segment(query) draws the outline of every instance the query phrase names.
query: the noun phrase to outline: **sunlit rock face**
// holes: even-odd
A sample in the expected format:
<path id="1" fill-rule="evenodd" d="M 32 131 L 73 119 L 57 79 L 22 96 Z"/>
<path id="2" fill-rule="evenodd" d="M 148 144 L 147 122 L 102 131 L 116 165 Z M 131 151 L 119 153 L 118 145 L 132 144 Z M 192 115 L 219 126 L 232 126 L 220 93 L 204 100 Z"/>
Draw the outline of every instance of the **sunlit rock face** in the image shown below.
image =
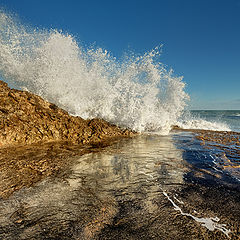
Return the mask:
<path id="1" fill-rule="evenodd" d="M 99 142 L 110 137 L 123 136 L 129 136 L 131 133 L 127 130 L 123 130 L 100 119 L 84 120 L 82 118 L 70 116 L 67 112 L 48 102 L 38 96 L 26 91 L 22 91 L 9 88 L 6 83 L 0 81 L 0 146 L 8 144 L 28 144 L 43 141 L 49 141 L 64 140 L 71 141 L 75 143 L 82 143 Z"/>

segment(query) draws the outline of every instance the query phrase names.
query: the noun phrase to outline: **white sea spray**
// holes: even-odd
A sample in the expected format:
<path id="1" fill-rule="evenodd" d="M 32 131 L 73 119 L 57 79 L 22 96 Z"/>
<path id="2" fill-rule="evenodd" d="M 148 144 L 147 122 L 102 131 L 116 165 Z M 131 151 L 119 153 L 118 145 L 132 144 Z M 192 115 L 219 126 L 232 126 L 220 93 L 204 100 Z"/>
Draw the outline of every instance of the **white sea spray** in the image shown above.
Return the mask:
<path id="1" fill-rule="evenodd" d="M 212 121 L 206 120 L 202 118 L 196 118 L 192 116 L 191 118 L 182 120 L 179 120 L 177 124 L 180 128 L 187 129 L 201 129 L 206 130 L 223 131 L 231 131 L 231 130 L 227 124 L 223 122 L 217 121 Z"/>
<path id="2" fill-rule="evenodd" d="M 0 73 L 4 79 L 14 85 L 39 95 L 65 109 L 71 114 L 85 119 L 92 118 L 102 118 L 112 123 L 141 132 L 152 131 L 167 134 L 173 125 L 184 125 L 180 119 L 189 97 L 184 90 L 185 84 L 180 77 L 176 77 L 171 70 L 167 70 L 159 60 L 160 54 L 160 46 L 142 55 L 129 54 L 125 58 L 118 60 L 111 55 L 108 51 L 98 47 L 86 48 L 78 44 L 73 36 L 55 29 L 51 30 L 36 29 L 20 24 L 17 18 L 0 9 Z M 189 121 L 187 127 L 193 128 Z"/>
<path id="3" fill-rule="evenodd" d="M 177 124 L 180 128 L 185 129 L 202 129 L 206 130 L 223 131 L 231 131 L 231 129 L 227 123 L 223 121 L 219 118 L 213 118 L 215 119 L 208 118 L 205 116 L 201 116 L 200 113 L 196 114 L 192 113 L 189 111 L 185 111 L 179 119 Z"/>
<path id="4" fill-rule="evenodd" d="M 62 107 L 72 114 L 87 118 L 102 118 L 113 123 L 139 131 L 157 130 L 167 132 L 177 120 L 184 108 L 188 97 L 184 90 L 184 84 L 181 77 L 174 77 L 172 71 L 167 71 L 161 63 L 156 60 L 160 56 L 159 47 L 141 56 L 129 56 L 119 62 L 105 50 L 98 48 L 85 49 L 77 44 L 73 36 L 54 30 L 47 31 L 27 28 L 16 22 L 14 18 L 2 11 L 0 15 L 0 24 L 1 28 L 0 37 L 0 71 L 5 79 L 13 81 L 28 90 L 38 94 Z"/>

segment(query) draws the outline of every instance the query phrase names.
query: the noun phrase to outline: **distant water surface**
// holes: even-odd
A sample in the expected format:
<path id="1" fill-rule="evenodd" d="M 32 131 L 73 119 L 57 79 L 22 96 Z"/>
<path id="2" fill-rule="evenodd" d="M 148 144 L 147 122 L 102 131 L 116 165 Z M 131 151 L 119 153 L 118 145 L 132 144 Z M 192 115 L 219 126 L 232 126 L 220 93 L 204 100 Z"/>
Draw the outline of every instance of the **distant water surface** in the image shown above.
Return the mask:
<path id="1" fill-rule="evenodd" d="M 215 122 L 217 121 L 226 123 L 231 129 L 231 130 L 235 131 L 240 132 L 240 110 L 193 110 L 195 111 L 191 111 L 193 115 L 199 116 L 202 118 L 206 119 L 206 120 Z"/>

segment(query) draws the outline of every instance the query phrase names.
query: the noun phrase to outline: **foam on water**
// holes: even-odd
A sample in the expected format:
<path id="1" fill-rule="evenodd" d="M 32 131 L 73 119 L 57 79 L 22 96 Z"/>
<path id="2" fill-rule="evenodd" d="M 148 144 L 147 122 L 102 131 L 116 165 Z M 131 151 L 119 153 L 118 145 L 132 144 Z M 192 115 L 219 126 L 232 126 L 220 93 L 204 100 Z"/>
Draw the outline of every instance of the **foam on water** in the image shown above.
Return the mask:
<path id="1" fill-rule="evenodd" d="M 207 228 L 207 229 L 211 231 L 218 230 L 222 232 L 228 237 L 230 238 L 229 234 L 232 232 L 230 230 L 226 228 L 226 224 L 223 224 L 217 223 L 221 220 L 217 217 L 203 218 L 201 218 L 194 216 L 191 214 L 183 212 L 181 208 L 169 197 L 167 193 L 163 191 L 163 195 L 167 197 L 167 199 L 171 202 L 174 207 L 175 210 L 180 212 L 181 214 L 181 215 L 190 217 L 196 221 L 197 222 L 198 222 L 203 226 Z"/>
<path id="2" fill-rule="evenodd" d="M 184 129 L 201 129 L 205 130 L 224 131 L 231 131 L 231 129 L 227 123 L 222 121 L 221 120 L 217 118 L 212 119 L 208 118 L 207 120 L 206 116 L 200 116 L 200 114 L 194 114 L 189 111 L 185 111 L 179 119 L 177 123 L 177 126 Z"/>
<path id="3" fill-rule="evenodd" d="M 223 131 L 231 131 L 231 129 L 226 123 L 214 121 L 208 121 L 204 119 L 198 118 L 200 119 L 196 119 L 192 118 L 188 120 L 182 120 L 178 121 L 177 125 L 181 128 L 186 129 L 201 129 L 206 130 Z"/>
<path id="4" fill-rule="evenodd" d="M 168 71 L 158 60 L 160 55 L 158 47 L 140 56 L 129 55 L 120 61 L 115 58 L 107 51 L 100 48 L 85 48 L 79 45 L 73 36 L 57 30 L 43 30 L 26 27 L 12 16 L 0 10 L 0 72 L 3 78 L 14 85 L 37 94 L 67 110 L 70 114 L 79 116 L 85 119 L 98 117 L 118 125 L 130 128 L 137 131 L 157 131 L 161 133 L 168 133 L 172 125 L 176 125 L 183 112 L 188 96 L 184 90 L 185 85 L 181 77 L 174 76 L 172 70 Z"/>

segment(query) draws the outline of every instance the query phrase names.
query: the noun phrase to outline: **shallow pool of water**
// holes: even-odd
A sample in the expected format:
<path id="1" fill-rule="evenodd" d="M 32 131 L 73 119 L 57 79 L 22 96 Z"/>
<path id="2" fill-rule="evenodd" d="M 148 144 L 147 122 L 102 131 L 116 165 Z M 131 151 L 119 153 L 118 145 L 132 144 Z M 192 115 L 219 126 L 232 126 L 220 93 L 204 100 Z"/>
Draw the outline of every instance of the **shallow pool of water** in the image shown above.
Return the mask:
<path id="1" fill-rule="evenodd" d="M 0 238 L 5 239 L 156 239 L 237 239 L 240 211 L 239 196 L 239 182 L 235 176 L 221 168 L 219 150 L 202 146 L 192 133 L 176 133 L 168 136 L 150 135 L 143 135 L 130 139 L 123 139 L 99 152 L 91 153 L 75 158 L 72 165 L 57 177 L 50 177 L 32 187 L 22 189 L 14 194 L 8 199 L 0 200 Z"/>

